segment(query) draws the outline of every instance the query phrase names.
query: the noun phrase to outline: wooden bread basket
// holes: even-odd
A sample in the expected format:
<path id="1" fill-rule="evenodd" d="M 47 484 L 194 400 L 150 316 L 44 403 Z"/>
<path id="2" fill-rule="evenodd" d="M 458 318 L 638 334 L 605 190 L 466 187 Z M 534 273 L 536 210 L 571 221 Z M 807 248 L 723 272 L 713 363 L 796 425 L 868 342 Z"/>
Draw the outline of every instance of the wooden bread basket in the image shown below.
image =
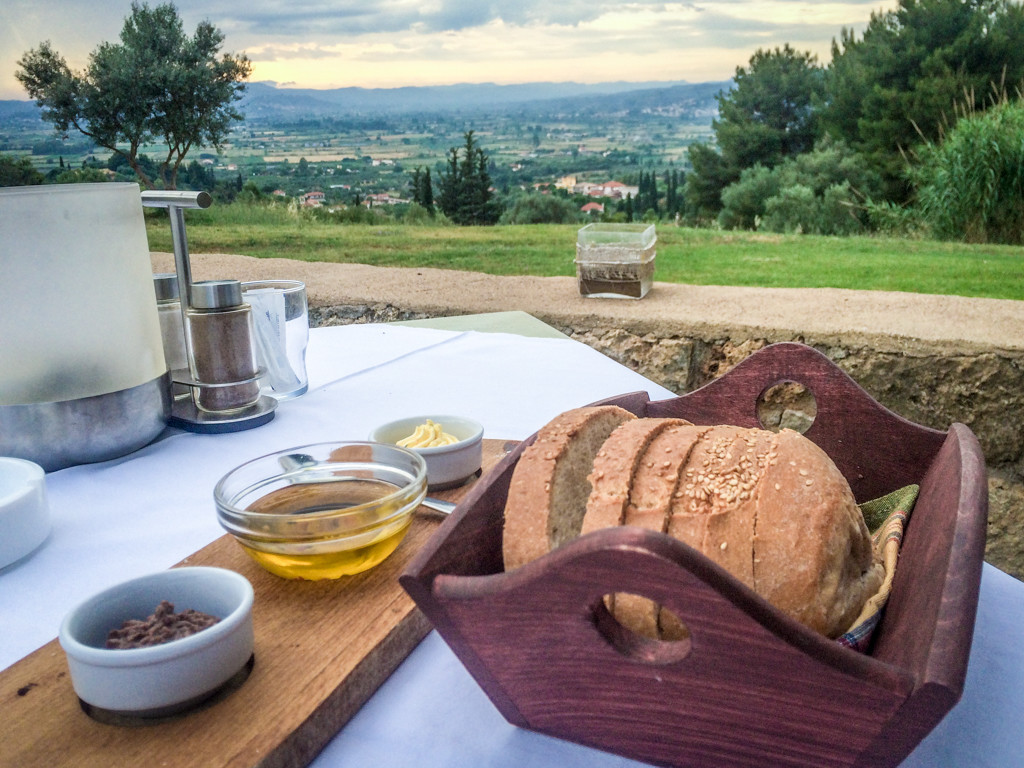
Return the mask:
<path id="1" fill-rule="evenodd" d="M 506 719 L 519 726 L 653 764 L 668 766 L 897 766 L 959 700 L 965 679 L 981 578 L 987 515 L 987 484 L 984 460 L 976 437 L 961 423 L 944 433 L 914 424 L 883 408 L 826 357 L 804 344 L 784 343 L 766 347 L 717 380 L 688 395 L 657 402 L 638 392 L 607 400 L 642 416 L 678 416 L 697 423 L 759 427 L 756 400 L 770 387 L 786 380 L 804 385 L 816 398 L 817 415 L 805 435 L 823 448 L 846 476 L 859 503 L 915 482 L 921 488 L 905 534 L 892 594 L 868 655 L 845 648 L 789 619 L 699 552 L 661 533 L 623 527 L 596 531 L 506 575 L 502 562 L 503 508 L 513 468 L 528 439 L 481 480 L 408 567 L 400 581 Z M 603 595 L 630 591 L 664 604 L 688 626 L 690 639 L 672 643 L 641 638 L 620 626 L 603 606 Z"/>

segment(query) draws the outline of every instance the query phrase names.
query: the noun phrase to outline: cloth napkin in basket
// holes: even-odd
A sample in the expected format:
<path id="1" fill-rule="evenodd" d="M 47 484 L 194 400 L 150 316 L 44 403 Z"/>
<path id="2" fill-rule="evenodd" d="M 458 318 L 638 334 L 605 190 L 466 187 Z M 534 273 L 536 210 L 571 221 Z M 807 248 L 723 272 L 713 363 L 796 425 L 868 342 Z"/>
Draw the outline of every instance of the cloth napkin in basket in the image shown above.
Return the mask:
<path id="1" fill-rule="evenodd" d="M 918 496 L 919 485 L 908 485 L 884 496 L 859 505 L 872 538 L 875 552 L 884 565 L 885 577 L 877 593 L 868 599 L 862 611 L 849 630 L 836 640 L 841 644 L 861 652 L 867 652 L 873 632 L 880 620 L 882 612 L 890 594 L 905 526 Z"/>

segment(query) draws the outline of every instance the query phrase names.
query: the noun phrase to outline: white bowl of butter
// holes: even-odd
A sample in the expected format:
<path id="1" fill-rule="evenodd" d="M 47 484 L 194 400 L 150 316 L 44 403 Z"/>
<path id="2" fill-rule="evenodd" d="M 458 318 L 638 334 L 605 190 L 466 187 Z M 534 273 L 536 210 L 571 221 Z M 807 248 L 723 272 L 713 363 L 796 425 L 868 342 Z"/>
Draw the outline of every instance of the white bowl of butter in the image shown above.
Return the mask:
<path id="1" fill-rule="evenodd" d="M 395 444 L 420 454 L 427 464 L 428 487 L 432 490 L 441 490 L 461 485 L 481 469 L 483 429 L 481 424 L 466 417 L 451 415 L 421 415 L 403 418 L 379 426 L 371 432 L 369 439 L 375 442 Z"/>

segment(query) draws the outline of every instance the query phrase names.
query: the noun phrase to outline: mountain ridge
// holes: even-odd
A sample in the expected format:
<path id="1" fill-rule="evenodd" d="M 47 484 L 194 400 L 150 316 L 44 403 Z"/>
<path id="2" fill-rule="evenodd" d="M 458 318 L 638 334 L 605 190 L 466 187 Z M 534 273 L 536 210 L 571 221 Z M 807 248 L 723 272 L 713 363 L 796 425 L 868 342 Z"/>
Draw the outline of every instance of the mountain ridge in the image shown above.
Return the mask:
<path id="1" fill-rule="evenodd" d="M 288 88 L 266 81 L 249 82 L 238 106 L 248 120 L 268 120 L 381 114 L 424 113 L 468 113 L 485 109 L 502 111 L 523 110 L 544 112 L 550 114 L 581 112 L 592 114 L 623 112 L 634 110 L 705 113 L 716 108 L 715 94 L 729 87 L 731 81 L 693 83 L 674 79 L 670 81 L 613 81 L 589 84 L 570 81 L 510 84 L 472 83 L 432 86 L 403 86 L 392 88 L 373 88 L 351 87 L 328 89 Z M 32 100 L 0 100 L 0 122 L 38 118 L 38 109 Z"/>

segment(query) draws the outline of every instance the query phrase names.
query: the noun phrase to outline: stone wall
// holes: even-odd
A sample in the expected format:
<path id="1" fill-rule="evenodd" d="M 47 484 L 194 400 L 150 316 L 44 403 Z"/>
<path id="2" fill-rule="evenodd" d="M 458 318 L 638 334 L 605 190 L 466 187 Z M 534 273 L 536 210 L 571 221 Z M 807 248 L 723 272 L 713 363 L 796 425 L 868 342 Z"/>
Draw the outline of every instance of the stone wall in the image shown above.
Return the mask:
<path id="1" fill-rule="evenodd" d="M 707 337 L 698 333 L 680 334 L 671 331 L 604 326 L 592 317 L 543 316 L 535 312 L 541 319 L 568 336 L 594 348 L 676 393 L 687 393 L 721 375 L 750 354 L 769 343 L 785 340 L 799 341 L 816 347 L 843 369 L 878 402 L 911 421 L 944 431 L 952 422 L 964 422 L 979 437 L 989 469 L 990 506 L 986 560 L 1018 578 L 1024 578 L 1024 428 L 1024 353 L 970 349 L 949 350 L 940 344 L 893 345 L 883 350 L 876 346 L 794 336 L 790 338 L 746 333 L 741 329 L 722 337 Z M 320 325 L 423 319 L 431 313 L 409 310 L 387 303 L 311 307 L 311 324 Z"/>

